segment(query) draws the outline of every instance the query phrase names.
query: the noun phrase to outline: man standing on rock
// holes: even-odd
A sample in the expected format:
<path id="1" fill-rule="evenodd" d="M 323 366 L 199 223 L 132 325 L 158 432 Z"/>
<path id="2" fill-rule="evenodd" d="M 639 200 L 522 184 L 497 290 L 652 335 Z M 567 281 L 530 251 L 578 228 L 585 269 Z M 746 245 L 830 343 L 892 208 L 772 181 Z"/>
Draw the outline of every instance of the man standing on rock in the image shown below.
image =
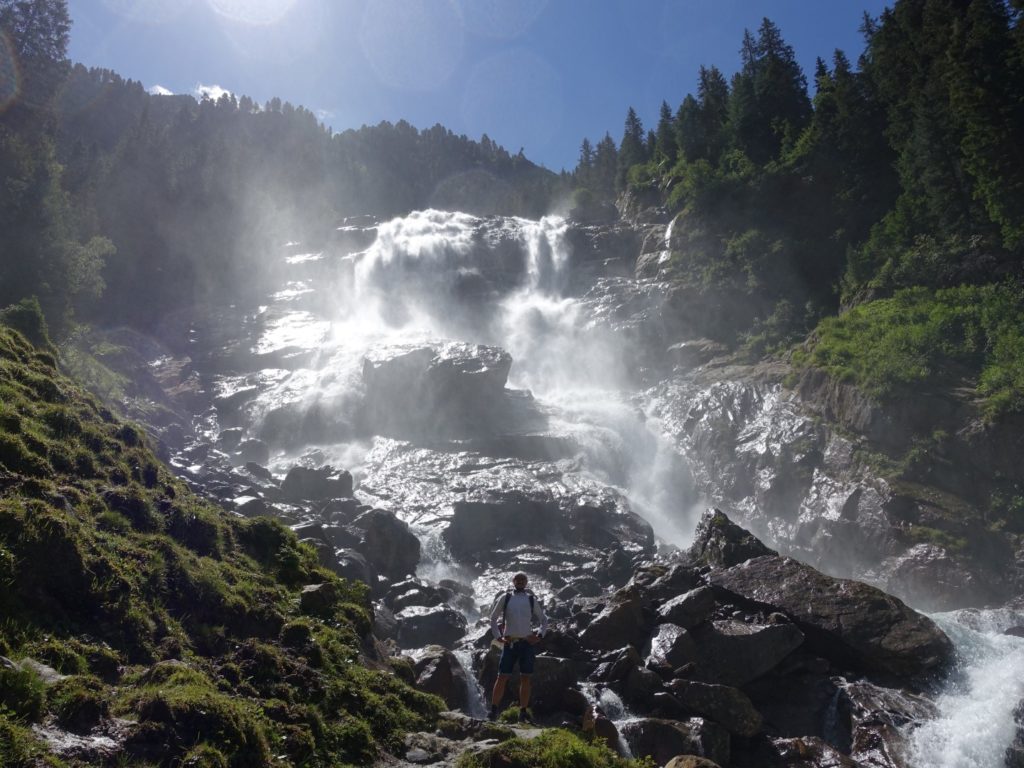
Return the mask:
<path id="1" fill-rule="evenodd" d="M 519 572 L 513 578 L 514 589 L 498 597 L 490 613 L 491 630 L 494 636 L 502 646 L 498 676 L 494 686 L 489 720 L 495 720 L 508 683 L 516 663 L 519 664 L 520 680 L 519 701 L 520 705 L 519 722 L 532 722 L 528 709 L 536 648 L 547 628 L 547 620 L 540 601 L 532 592 L 526 589 L 528 579 L 525 573 Z"/>

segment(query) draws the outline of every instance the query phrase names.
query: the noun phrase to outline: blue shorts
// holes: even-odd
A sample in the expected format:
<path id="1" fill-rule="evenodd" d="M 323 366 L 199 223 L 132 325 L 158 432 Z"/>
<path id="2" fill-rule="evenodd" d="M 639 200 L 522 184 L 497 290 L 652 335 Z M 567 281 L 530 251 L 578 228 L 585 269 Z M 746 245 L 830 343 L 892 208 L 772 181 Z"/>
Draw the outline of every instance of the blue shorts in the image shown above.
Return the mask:
<path id="1" fill-rule="evenodd" d="M 534 670 L 534 661 L 536 653 L 535 647 L 526 640 L 517 640 L 504 646 L 500 657 L 498 670 L 500 674 L 511 674 L 516 663 L 518 662 L 520 674 L 532 674 Z"/>

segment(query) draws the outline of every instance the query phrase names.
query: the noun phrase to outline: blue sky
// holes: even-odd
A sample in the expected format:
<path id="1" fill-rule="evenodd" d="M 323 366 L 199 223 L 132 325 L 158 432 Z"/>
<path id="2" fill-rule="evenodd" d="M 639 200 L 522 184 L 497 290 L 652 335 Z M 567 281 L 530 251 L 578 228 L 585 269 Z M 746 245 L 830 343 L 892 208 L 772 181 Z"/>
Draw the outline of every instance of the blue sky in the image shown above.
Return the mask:
<path id="1" fill-rule="evenodd" d="M 175 93 L 195 93 L 202 88 L 220 88 L 264 102 L 274 96 L 311 109 L 336 131 L 403 118 L 421 129 L 438 123 L 477 140 L 484 133 L 514 153 L 522 147 L 529 158 L 555 170 L 574 168 L 582 138 L 600 139 L 608 130 L 618 142 L 628 106 L 633 106 L 647 128 L 654 127 L 662 99 L 675 110 L 686 94 L 695 90 L 698 66 L 717 65 L 728 77 L 737 69 L 743 29 L 756 30 L 765 15 L 776 22 L 811 80 L 816 56 L 827 58 L 839 47 L 854 61 L 864 47 L 858 29 L 864 10 L 876 16 L 888 3 L 876 0 L 68 0 L 73 23 L 69 57 L 86 65 L 109 68 L 150 88 L 160 87 Z"/>

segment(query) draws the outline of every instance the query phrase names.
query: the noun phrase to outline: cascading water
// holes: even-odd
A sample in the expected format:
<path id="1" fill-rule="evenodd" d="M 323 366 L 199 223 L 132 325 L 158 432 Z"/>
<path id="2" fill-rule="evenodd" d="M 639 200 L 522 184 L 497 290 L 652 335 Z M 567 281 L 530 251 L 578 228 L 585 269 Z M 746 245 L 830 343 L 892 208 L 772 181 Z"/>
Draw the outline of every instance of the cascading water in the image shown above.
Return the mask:
<path id="1" fill-rule="evenodd" d="M 508 384 L 531 392 L 549 413 L 553 429 L 572 436 L 586 457 L 585 471 L 625 491 L 639 513 L 645 516 L 662 538 L 681 545 L 691 535 L 699 500 L 694 495 L 685 462 L 662 435 L 657 420 L 647 418 L 631 387 L 631 374 L 624 365 L 623 342 L 592 323 L 579 299 L 565 294 L 572 260 L 566 237 L 567 221 L 557 216 L 534 221 L 515 218 L 483 220 L 460 213 L 424 211 L 380 225 L 375 242 L 365 252 L 355 255 L 351 283 L 342 286 L 340 319 L 335 321 L 335 336 L 344 337 L 350 359 L 352 344 L 450 339 L 498 346 L 508 351 L 514 360 Z"/>
<path id="2" fill-rule="evenodd" d="M 1016 728 L 1012 713 L 1024 696 L 1024 638 L 1002 634 L 1007 628 L 1024 625 L 1024 615 L 1013 611 L 998 610 L 994 611 L 963 611 L 936 615 L 932 617 L 956 644 L 961 665 L 955 678 L 937 701 L 939 716 L 919 727 L 910 734 L 910 765 L 921 768 L 999 768 L 1004 765 L 1005 753 L 1013 740 Z"/>

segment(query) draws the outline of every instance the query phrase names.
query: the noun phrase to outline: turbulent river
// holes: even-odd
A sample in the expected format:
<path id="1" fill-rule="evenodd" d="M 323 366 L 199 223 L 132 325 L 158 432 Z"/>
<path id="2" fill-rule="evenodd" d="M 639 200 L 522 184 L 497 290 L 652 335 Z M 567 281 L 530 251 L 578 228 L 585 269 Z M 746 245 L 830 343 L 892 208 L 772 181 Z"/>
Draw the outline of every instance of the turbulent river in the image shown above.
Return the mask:
<path id="1" fill-rule="evenodd" d="M 477 218 L 458 213 L 424 211 L 374 226 L 340 228 L 331 247 L 313 254 L 292 243 L 285 258 L 286 284 L 243 322 L 243 346 L 266 365 L 240 373 L 225 362 L 214 383 L 221 399 L 250 391 L 241 426 L 266 436 L 273 449 L 269 469 L 281 475 L 298 460 L 326 463 L 351 470 L 359 497 L 392 511 L 412 527 L 423 543 L 420 576 L 472 580 L 477 594 L 494 594 L 508 575 L 456 561 L 438 536 L 457 501 L 484 487 L 508 487 L 524 492 L 599 494 L 610 488 L 651 525 L 663 547 L 686 547 L 709 491 L 696 480 L 683 446 L 662 421 L 666 382 L 681 371 L 651 369 L 636 348 L 644 343 L 636 322 L 656 306 L 659 286 L 608 274 L 572 247 L 564 219 Z M 1024 640 L 999 634 L 1024 619 L 1004 612 L 963 611 L 935 616 L 960 651 L 961 669 L 937 703 L 938 717 L 908 730 L 908 765 L 924 768 L 998 768 L 1014 734 L 1013 709 L 1024 694 Z M 496 347 L 512 355 L 507 384 L 508 418 L 497 426 L 456 424 L 444 419 L 407 425 L 399 411 L 423 405 L 396 398 L 383 418 L 393 429 L 367 429 L 364 360 L 389 349 L 460 344 Z M 211 433 L 228 425 L 211 416 L 207 426 Z M 534 584 L 542 595 L 553 590 L 541 577 Z"/>

